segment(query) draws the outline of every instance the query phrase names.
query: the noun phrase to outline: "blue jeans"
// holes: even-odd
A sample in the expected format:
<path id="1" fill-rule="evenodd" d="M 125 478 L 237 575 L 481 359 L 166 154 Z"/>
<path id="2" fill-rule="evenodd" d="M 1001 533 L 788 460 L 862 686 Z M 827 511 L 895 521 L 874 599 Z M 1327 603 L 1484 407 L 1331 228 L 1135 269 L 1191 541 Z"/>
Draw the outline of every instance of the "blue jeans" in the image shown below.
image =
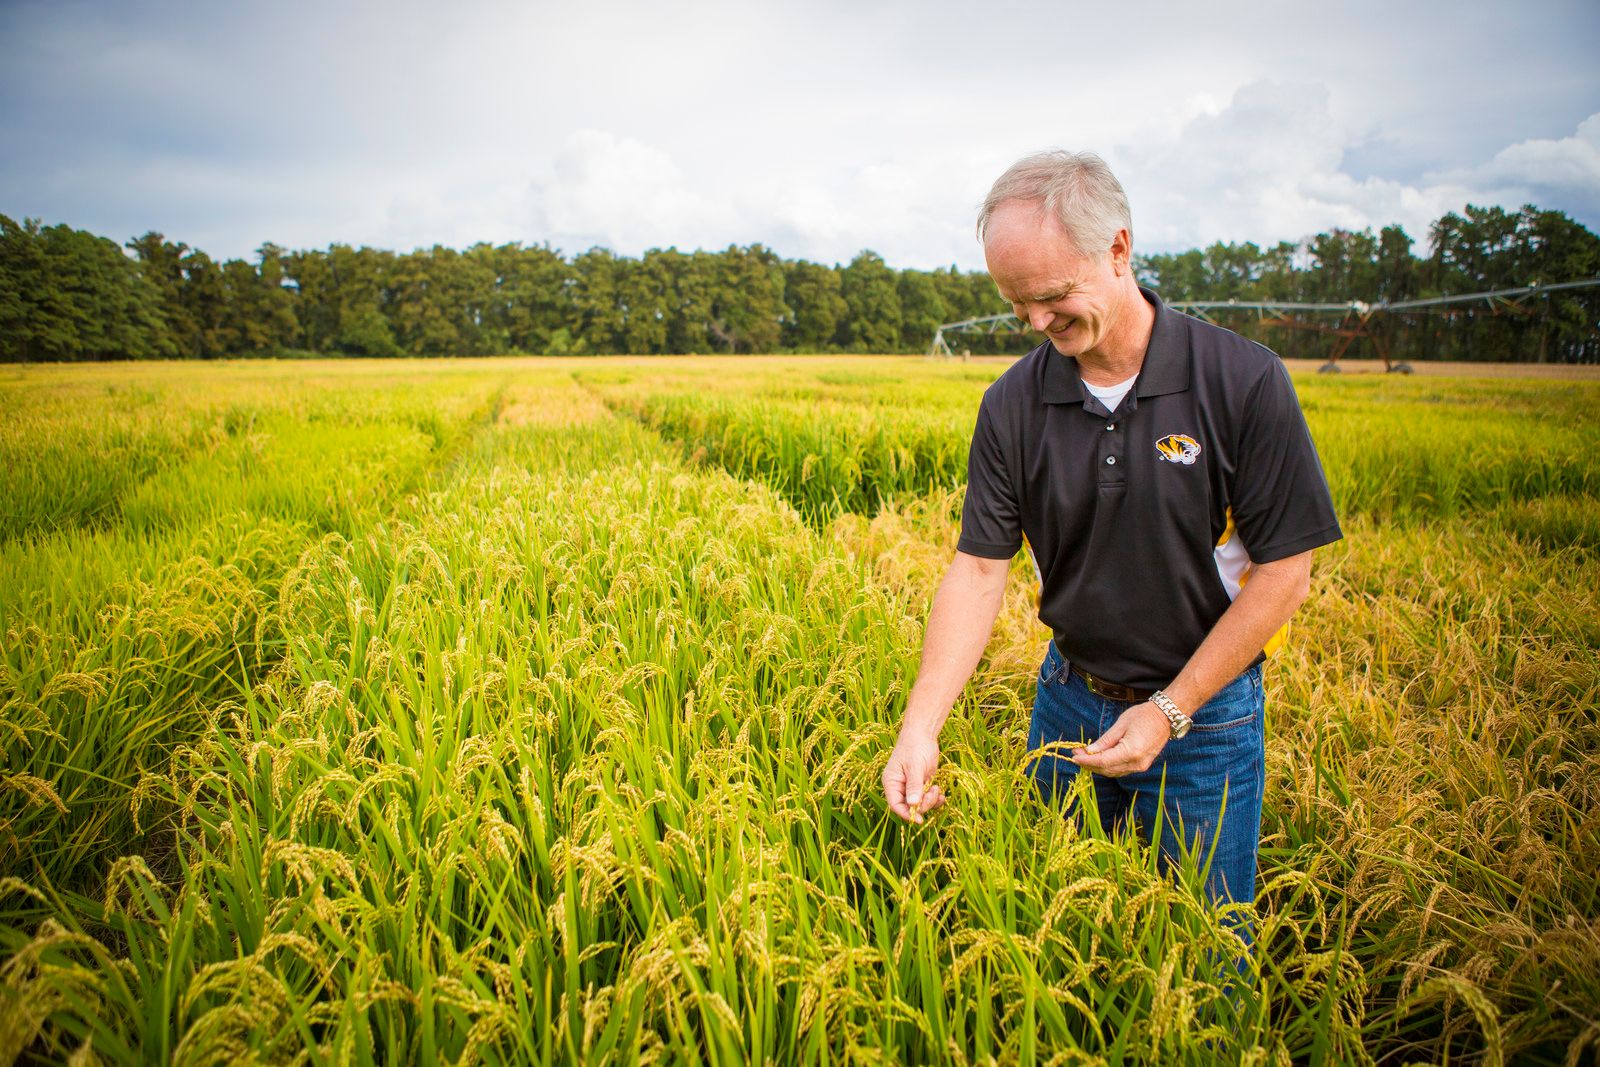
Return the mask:
<path id="1" fill-rule="evenodd" d="M 1185 848 L 1196 853 L 1205 875 L 1205 890 L 1213 904 L 1254 901 L 1264 779 L 1264 703 L 1261 665 L 1256 665 L 1239 674 L 1193 715 L 1194 725 L 1184 738 L 1171 740 L 1147 771 L 1114 778 L 1093 774 L 1092 781 L 1102 826 L 1109 834 L 1128 822 L 1148 841 L 1158 822 L 1162 831 L 1158 863 L 1165 869 L 1177 862 Z M 1132 704 L 1098 696 L 1075 674 L 1052 640 L 1040 672 L 1028 739 L 1030 753 L 1051 742 L 1084 744 L 1104 734 Z M 1028 765 L 1043 800 L 1050 804 L 1067 791 L 1080 769 L 1063 752 L 1036 755 Z M 1231 923 L 1248 944 L 1252 936 L 1247 924 Z"/>

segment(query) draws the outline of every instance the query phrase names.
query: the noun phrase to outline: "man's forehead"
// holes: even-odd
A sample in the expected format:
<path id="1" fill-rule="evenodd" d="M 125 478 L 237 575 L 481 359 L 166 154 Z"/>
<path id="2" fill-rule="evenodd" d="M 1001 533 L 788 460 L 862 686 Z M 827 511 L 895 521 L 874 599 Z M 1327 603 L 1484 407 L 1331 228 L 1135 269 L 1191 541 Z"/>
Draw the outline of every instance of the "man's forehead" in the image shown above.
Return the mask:
<path id="1" fill-rule="evenodd" d="M 1021 232 L 1066 237 L 1065 232 L 1055 214 L 1047 209 L 1043 200 L 1010 199 L 1003 201 L 996 206 L 986 222 L 984 236 L 985 243 L 999 234 Z"/>
<path id="2" fill-rule="evenodd" d="M 1070 243 L 1041 237 L 1037 239 L 1000 242 L 985 245 L 986 260 L 991 276 L 1005 296 L 1039 296 L 1066 284 L 1076 282 L 1093 269 L 1095 263 L 1077 252 Z"/>
<path id="3" fill-rule="evenodd" d="M 1056 260 L 1080 260 L 1085 258 L 1057 217 L 1039 202 L 1007 201 L 997 208 L 986 226 L 983 244 L 986 256 L 993 254 L 1043 256 Z"/>

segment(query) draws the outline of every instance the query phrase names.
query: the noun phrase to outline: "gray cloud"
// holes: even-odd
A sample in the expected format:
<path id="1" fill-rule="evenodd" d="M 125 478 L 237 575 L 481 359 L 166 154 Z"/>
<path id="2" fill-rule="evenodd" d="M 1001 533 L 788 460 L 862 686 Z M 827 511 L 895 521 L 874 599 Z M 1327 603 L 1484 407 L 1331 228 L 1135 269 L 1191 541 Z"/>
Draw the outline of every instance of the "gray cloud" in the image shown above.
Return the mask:
<path id="1" fill-rule="evenodd" d="M 1527 199 L 1572 204 L 1576 212 L 1591 219 L 1600 214 L 1600 112 L 1596 112 L 1579 124 L 1571 137 L 1527 139 L 1504 148 L 1483 166 L 1470 170 L 1445 172 L 1439 180 L 1451 180 L 1479 188 L 1498 188 L 1508 192 L 1525 190 Z"/>
<path id="2" fill-rule="evenodd" d="M 389 247 L 545 240 L 571 253 L 599 243 L 632 255 L 650 246 L 712 247 L 760 241 L 787 255 L 840 261 L 869 246 L 896 264 L 980 266 L 970 218 L 990 179 L 1018 154 L 1049 145 L 1094 148 L 1109 156 L 1130 186 L 1142 248 L 1178 248 L 1223 239 L 1290 239 L 1331 226 L 1403 223 L 1415 234 L 1436 214 L 1474 202 L 1540 203 L 1600 226 L 1594 115 L 1600 108 L 1600 15 L 1589 1 L 1547 4 L 1507 21 L 1485 0 L 1412 6 L 1360 2 L 1332 17 L 1325 5 L 1278 4 L 1266 18 L 1255 5 L 1225 0 L 1201 13 L 1176 3 L 1117 10 L 1004 2 L 978 10 L 960 3 L 620 3 L 314 4 L 298 0 L 273 5 L 6 3 L 0 18 L 0 211 L 78 225 L 122 240 L 151 227 L 222 256 L 246 255 L 265 239 L 300 247 L 344 241 Z"/>
<path id="3" fill-rule="evenodd" d="M 1356 126 L 1335 116 L 1328 87 L 1319 84 L 1264 82 L 1244 86 L 1225 107 L 1195 116 L 1170 138 L 1121 147 L 1111 155 L 1136 206 L 1135 223 L 1143 248 L 1179 249 L 1217 238 L 1273 242 L 1336 226 L 1359 229 L 1399 222 L 1416 239 L 1425 239 L 1429 222 L 1470 202 L 1515 207 L 1530 202 L 1563 209 L 1590 226 L 1600 225 L 1600 113 L 1586 117 L 1570 137 L 1519 141 L 1472 165 L 1427 172 L 1410 181 L 1352 174 L 1342 163 Z"/>

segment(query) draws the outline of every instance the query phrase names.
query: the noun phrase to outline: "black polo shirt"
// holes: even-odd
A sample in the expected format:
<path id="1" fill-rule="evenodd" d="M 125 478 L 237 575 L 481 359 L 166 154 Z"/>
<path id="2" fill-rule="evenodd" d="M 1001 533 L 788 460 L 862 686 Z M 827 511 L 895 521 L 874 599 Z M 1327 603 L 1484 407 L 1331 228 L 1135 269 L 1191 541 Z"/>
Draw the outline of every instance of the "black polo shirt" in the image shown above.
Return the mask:
<path id="1" fill-rule="evenodd" d="M 1039 614 L 1064 656 L 1095 676 L 1141 689 L 1168 686 L 1236 596 L 1252 565 L 1279 560 L 1342 537 L 1321 467 L 1286 369 L 1270 350 L 1229 331 L 1166 308 L 1152 290 L 1140 289 L 1156 311 L 1153 332 L 1137 380 L 1113 414 L 1084 388 L 1076 359 L 1059 355 L 1047 341 L 1014 364 L 984 392 L 971 447 L 959 551 L 990 558 L 1010 559 L 1027 538 L 1042 580 Z"/>

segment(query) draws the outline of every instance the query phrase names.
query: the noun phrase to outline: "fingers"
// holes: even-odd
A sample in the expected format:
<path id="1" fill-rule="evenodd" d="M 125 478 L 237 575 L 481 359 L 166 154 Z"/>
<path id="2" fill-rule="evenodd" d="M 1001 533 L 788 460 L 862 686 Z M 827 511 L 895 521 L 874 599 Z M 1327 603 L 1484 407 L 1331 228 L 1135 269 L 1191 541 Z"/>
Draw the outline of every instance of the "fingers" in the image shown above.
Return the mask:
<path id="1" fill-rule="evenodd" d="M 906 803 L 910 809 L 909 814 L 910 821 L 917 823 L 922 823 L 925 809 L 925 804 L 929 797 L 937 793 L 939 787 L 933 786 L 925 795 L 920 780 L 916 786 L 908 786 L 906 794 Z"/>
<path id="2" fill-rule="evenodd" d="M 937 785 L 930 785 L 925 792 L 914 796 L 908 792 L 905 800 L 909 810 L 907 820 L 917 824 L 923 823 L 926 816 L 944 804 L 947 798 L 942 789 Z"/>
<path id="3" fill-rule="evenodd" d="M 1124 721 L 1120 718 L 1108 731 L 1085 747 L 1073 753 L 1071 759 L 1079 766 L 1109 777 L 1118 777 L 1134 769 L 1129 759 L 1128 745 L 1125 743 L 1128 731 Z"/>
<path id="4" fill-rule="evenodd" d="M 1156 720 L 1161 713 L 1146 703 L 1125 710 L 1103 736 L 1071 756 L 1072 760 L 1079 766 L 1108 777 L 1118 777 L 1147 770 L 1152 766 L 1166 743 L 1169 729 L 1163 716 Z"/>
<path id="5" fill-rule="evenodd" d="M 1073 755 L 1072 759 L 1078 766 L 1108 777 L 1118 777 L 1148 769 L 1153 761 L 1153 754 L 1147 752 L 1137 736 L 1125 734 L 1112 739 L 1109 733 L 1085 749 Z"/>
<path id="6" fill-rule="evenodd" d="M 943 805 L 948 797 L 937 784 L 925 784 L 924 775 L 909 771 L 902 761 L 892 758 L 884 773 L 884 786 L 886 800 L 891 811 L 905 821 L 921 824 L 925 816 Z"/>
<path id="7" fill-rule="evenodd" d="M 1153 764 L 1159 749 L 1151 750 L 1137 733 L 1122 732 L 1113 738 L 1113 730 L 1088 747 L 1073 754 L 1072 759 L 1078 766 L 1107 777 L 1118 777 L 1147 770 Z"/>
<path id="8" fill-rule="evenodd" d="M 1109 769 L 1120 762 L 1125 754 L 1120 749 L 1127 731 L 1119 719 L 1107 732 L 1084 747 L 1074 750 L 1069 757 L 1080 766 L 1108 774 Z"/>
<path id="9" fill-rule="evenodd" d="M 1088 744 L 1083 751 L 1091 754 L 1100 753 L 1117 746 L 1123 739 L 1127 733 L 1127 726 L 1120 717 L 1105 734 Z"/>
<path id="10" fill-rule="evenodd" d="M 902 761 L 892 758 L 884 774 L 885 795 L 890 811 L 907 822 L 920 823 L 924 813 L 943 802 L 941 792 L 936 785 L 925 791 L 923 787 L 922 775 L 910 772 Z"/>
<path id="11" fill-rule="evenodd" d="M 912 820 L 913 815 L 906 798 L 906 774 L 904 765 L 892 757 L 884 772 L 884 787 L 886 800 L 891 811 L 900 818 L 908 821 Z"/>
<path id="12" fill-rule="evenodd" d="M 1072 759 L 1078 766 L 1108 777 L 1119 777 L 1137 768 L 1126 759 L 1120 747 L 1114 746 L 1096 753 L 1084 751 L 1074 755 Z"/>
<path id="13" fill-rule="evenodd" d="M 931 783 L 939 763 L 939 752 L 935 737 L 903 730 L 890 755 L 883 774 L 885 794 L 890 810 L 901 819 L 920 824 L 925 814 L 934 810 L 943 803 L 944 793 Z"/>

